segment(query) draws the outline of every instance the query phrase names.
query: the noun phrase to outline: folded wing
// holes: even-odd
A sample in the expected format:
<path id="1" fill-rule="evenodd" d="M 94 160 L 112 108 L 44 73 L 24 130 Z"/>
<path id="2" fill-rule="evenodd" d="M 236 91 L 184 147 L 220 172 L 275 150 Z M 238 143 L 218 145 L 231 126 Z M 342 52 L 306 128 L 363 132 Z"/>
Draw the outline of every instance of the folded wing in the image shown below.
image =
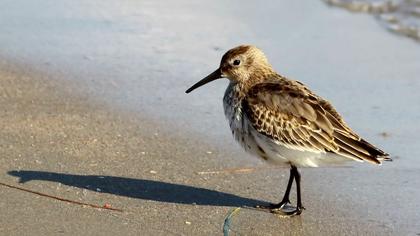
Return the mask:
<path id="1" fill-rule="evenodd" d="M 390 159 L 387 154 L 361 138 L 349 128 L 331 104 L 313 93 L 302 84 L 296 81 L 281 79 L 277 79 L 270 82 L 261 83 L 254 86 L 249 90 L 243 102 L 244 113 L 257 131 L 273 139 L 277 142 L 290 148 L 298 150 L 316 152 L 333 152 L 357 161 L 367 161 L 372 163 L 379 164 L 383 160 Z"/>

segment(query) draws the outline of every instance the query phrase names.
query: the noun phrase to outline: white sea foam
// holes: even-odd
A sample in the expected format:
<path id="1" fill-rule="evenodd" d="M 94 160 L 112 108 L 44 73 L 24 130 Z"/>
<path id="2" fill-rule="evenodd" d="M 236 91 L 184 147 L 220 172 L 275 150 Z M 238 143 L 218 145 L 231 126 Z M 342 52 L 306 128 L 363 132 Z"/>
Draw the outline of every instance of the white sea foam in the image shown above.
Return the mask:
<path id="1" fill-rule="evenodd" d="M 413 38 L 420 41 L 420 0 L 323 0 L 332 5 L 342 7 L 352 11 L 370 13 L 376 16 L 379 21 L 389 30 L 393 32 Z"/>

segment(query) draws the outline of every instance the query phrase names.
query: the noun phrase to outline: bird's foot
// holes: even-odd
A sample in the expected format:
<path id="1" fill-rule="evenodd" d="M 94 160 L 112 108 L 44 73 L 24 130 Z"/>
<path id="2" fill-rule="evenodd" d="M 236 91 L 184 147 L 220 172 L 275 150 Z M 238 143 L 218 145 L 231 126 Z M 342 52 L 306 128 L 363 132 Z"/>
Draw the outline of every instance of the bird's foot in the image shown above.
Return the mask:
<path id="1" fill-rule="evenodd" d="M 290 201 L 288 200 L 284 200 L 279 203 L 275 204 L 273 204 L 271 203 L 267 205 L 257 205 L 256 208 L 272 210 L 275 209 L 279 209 L 286 205 L 290 204 Z"/>
<path id="2" fill-rule="evenodd" d="M 300 215 L 305 208 L 302 206 L 292 206 L 289 201 L 283 201 L 277 204 L 272 204 L 261 206 L 256 206 L 257 208 L 269 210 L 270 212 L 271 213 L 282 216 L 290 217 L 298 215 Z"/>
<path id="3" fill-rule="evenodd" d="M 284 205 L 278 208 L 274 208 L 270 210 L 271 213 L 276 214 L 282 216 L 290 216 L 288 217 L 296 216 L 301 214 L 305 208 L 301 206 L 296 206 L 296 207 L 289 204 L 284 204 Z"/>

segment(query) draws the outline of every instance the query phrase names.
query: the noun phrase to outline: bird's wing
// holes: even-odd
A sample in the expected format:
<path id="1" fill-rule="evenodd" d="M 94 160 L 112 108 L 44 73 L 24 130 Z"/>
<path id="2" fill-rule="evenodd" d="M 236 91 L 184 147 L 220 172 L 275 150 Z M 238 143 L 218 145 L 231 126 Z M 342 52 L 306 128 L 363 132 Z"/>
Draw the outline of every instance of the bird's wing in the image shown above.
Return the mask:
<path id="1" fill-rule="evenodd" d="M 296 81 L 282 79 L 270 82 L 266 82 L 255 85 L 248 91 L 243 101 L 243 105 L 244 113 L 257 131 L 290 148 L 309 151 L 320 152 L 333 152 L 346 157 L 359 161 L 367 161 L 373 163 L 379 164 L 381 160 L 387 159 L 387 154 L 361 138 L 348 127 L 337 112 L 330 103 L 314 94 L 302 84 Z"/>

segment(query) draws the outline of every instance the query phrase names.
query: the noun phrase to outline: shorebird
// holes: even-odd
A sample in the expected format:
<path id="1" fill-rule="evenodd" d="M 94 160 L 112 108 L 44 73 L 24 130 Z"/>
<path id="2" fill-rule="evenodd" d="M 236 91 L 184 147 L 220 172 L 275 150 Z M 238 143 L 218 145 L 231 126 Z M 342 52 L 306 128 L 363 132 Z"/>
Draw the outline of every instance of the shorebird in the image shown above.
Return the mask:
<path id="1" fill-rule="evenodd" d="M 339 164 L 349 160 L 379 164 L 385 160 L 391 160 L 388 154 L 363 139 L 353 131 L 344 121 L 341 116 L 329 102 L 314 93 L 302 83 L 285 77 L 276 73 L 261 50 L 254 46 L 248 45 L 241 45 L 228 51 L 223 55 L 219 68 L 195 84 L 186 91 L 186 94 L 205 84 L 220 78 L 226 78 L 230 81 L 223 99 L 224 111 L 234 137 L 246 151 L 271 163 L 290 165 L 290 174 L 285 194 L 279 203 L 261 207 L 274 213 L 292 216 L 301 214 L 304 208 L 302 204 L 300 183 L 301 177 L 297 167 L 317 167 L 332 164 Z M 290 204 L 289 196 L 294 179 L 296 183 L 297 204 L 294 208 Z"/>

